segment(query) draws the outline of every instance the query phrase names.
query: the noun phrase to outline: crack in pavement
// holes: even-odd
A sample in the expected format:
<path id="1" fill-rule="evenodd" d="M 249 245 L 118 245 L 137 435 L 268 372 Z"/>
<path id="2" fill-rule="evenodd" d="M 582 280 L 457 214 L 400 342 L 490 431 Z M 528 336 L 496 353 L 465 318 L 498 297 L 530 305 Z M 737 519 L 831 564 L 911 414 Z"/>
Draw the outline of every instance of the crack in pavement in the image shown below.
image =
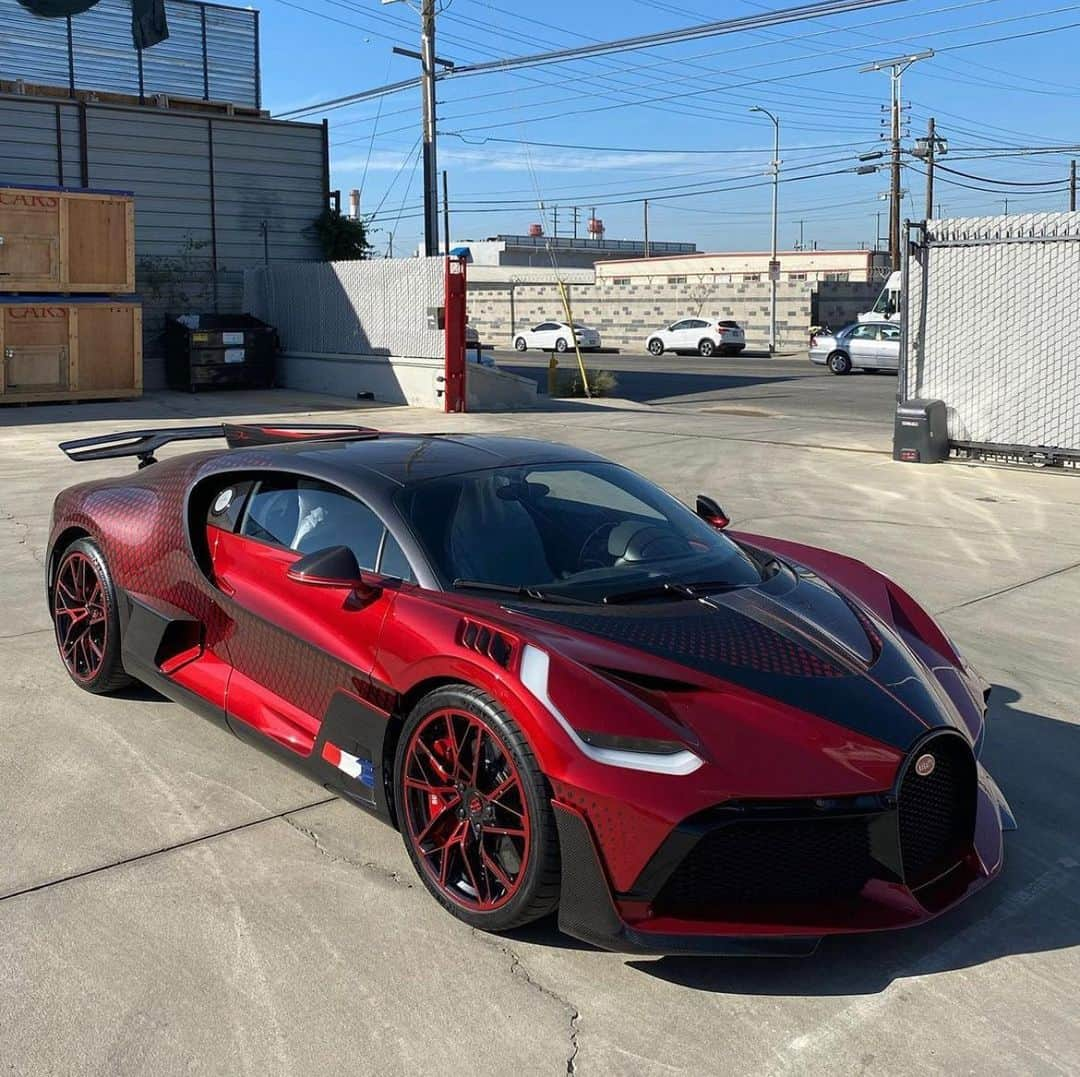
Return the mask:
<path id="1" fill-rule="evenodd" d="M 281 819 L 285 819 L 294 814 L 336 802 L 339 797 L 329 797 L 228 827 L 179 842 L 120 859 L 0 895 L 0 903 L 16 898 L 96 875 L 121 867 L 152 859 L 164 854 L 196 846 L 216 838 L 229 835 Z"/>
<path id="2" fill-rule="evenodd" d="M 567 1011 L 569 1019 L 569 1039 L 570 1047 L 567 1059 L 566 1072 L 569 1077 L 573 1077 L 577 1073 L 576 1058 L 579 1050 L 578 1037 L 578 1027 L 580 1012 L 574 1004 L 554 990 L 541 983 L 532 975 L 514 950 L 478 929 L 471 928 L 471 934 L 481 942 L 510 958 L 510 973 L 523 979 L 526 984 L 557 1003 Z M 285 814 L 280 818 L 290 827 L 309 840 L 320 853 L 334 863 L 343 863 L 359 869 L 371 871 L 408 889 L 413 889 L 414 883 L 403 878 L 398 871 L 386 867 L 373 860 L 361 861 L 330 851 L 322 842 L 316 830 L 302 825 Z"/>
<path id="3" fill-rule="evenodd" d="M 331 852 L 322 842 L 315 830 L 303 826 L 287 816 L 282 816 L 282 821 L 312 842 L 317 851 L 334 863 L 344 863 L 359 869 L 371 871 L 408 889 L 412 889 L 414 884 L 403 877 L 397 870 L 386 867 L 373 860 L 367 861 L 356 860 L 346 856 Z"/>
<path id="4" fill-rule="evenodd" d="M 997 597 L 1004 595 L 1025 587 L 1068 572 L 1080 567 L 1080 561 L 1059 568 L 1040 575 L 951 606 L 935 611 L 935 616 L 939 616 Z"/>
<path id="5" fill-rule="evenodd" d="M 581 1014 L 579 1008 L 567 998 L 551 988 L 538 981 L 529 971 L 515 950 L 506 944 L 476 928 L 472 928 L 471 933 L 483 943 L 510 958 L 510 973 L 524 980 L 527 985 L 556 1002 L 566 1010 L 569 1016 L 569 1039 L 570 1049 L 567 1057 L 566 1074 L 571 1077 L 577 1073 L 577 1056 L 579 1051 L 578 1028 Z"/>

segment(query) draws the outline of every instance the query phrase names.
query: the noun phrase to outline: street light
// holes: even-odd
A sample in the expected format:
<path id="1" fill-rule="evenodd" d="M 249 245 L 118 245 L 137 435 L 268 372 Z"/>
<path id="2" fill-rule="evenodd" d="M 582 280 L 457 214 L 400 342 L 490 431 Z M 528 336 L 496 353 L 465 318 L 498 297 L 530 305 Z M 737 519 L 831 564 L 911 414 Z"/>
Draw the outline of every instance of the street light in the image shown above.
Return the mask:
<path id="1" fill-rule="evenodd" d="M 765 114 L 773 123 L 775 130 L 774 152 L 772 164 L 773 182 L 772 217 L 772 252 L 769 269 L 771 292 L 770 326 L 769 347 L 770 354 L 774 354 L 776 349 L 777 303 L 777 284 L 779 277 L 779 263 L 777 257 L 778 202 L 778 187 L 780 163 L 780 123 L 779 118 L 765 108 L 754 105 L 749 111 Z"/>

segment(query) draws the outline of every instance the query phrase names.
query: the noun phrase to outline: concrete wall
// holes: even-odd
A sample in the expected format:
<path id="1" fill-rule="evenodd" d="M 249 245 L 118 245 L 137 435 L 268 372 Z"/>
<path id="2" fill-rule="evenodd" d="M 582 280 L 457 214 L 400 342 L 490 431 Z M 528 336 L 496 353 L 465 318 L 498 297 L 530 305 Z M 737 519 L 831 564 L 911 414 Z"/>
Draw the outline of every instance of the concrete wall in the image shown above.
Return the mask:
<path id="1" fill-rule="evenodd" d="M 770 314 L 770 286 L 768 281 L 730 283 L 710 280 L 669 285 L 664 279 L 618 286 L 598 277 L 596 284 L 567 284 L 574 320 L 599 328 L 604 346 L 642 351 L 649 333 L 685 316 L 735 320 L 746 330 L 748 350 L 759 350 L 768 346 Z M 827 324 L 835 328 L 855 320 L 858 313 L 869 308 L 880 290 L 879 282 L 780 282 L 777 289 L 777 332 L 779 348 L 798 348 L 805 345 L 810 325 Z M 509 348 L 515 333 L 545 320 L 566 320 L 558 288 L 555 284 L 500 284 L 470 280 L 468 305 L 469 321 L 477 330 L 482 342 Z"/>
<path id="2" fill-rule="evenodd" d="M 425 357 L 286 352 L 278 357 L 277 380 L 283 387 L 356 399 L 370 397 L 380 402 L 443 410 L 444 361 Z M 537 385 L 534 380 L 469 362 L 466 368 L 466 401 L 468 411 L 511 411 L 533 406 L 537 399 Z"/>

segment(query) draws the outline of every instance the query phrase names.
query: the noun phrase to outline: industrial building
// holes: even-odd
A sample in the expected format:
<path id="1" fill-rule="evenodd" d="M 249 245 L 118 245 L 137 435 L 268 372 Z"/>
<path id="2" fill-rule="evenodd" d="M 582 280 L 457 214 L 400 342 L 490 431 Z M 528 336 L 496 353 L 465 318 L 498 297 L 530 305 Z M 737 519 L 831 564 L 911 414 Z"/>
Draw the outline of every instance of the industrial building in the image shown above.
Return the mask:
<path id="1" fill-rule="evenodd" d="M 641 256 L 608 260 L 596 266 L 596 281 L 617 285 L 656 283 L 751 283 L 769 279 L 770 254 L 766 252 L 715 252 L 707 253 L 663 252 L 660 244 L 650 244 L 650 258 Z M 885 251 L 861 250 L 813 250 L 779 251 L 780 281 L 799 282 L 870 282 L 887 277 L 890 269 L 889 256 Z"/>
<path id="2" fill-rule="evenodd" d="M 0 185 L 103 189 L 135 195 L 135 287 L 144 308 L 144 386 L 150 390 L 165 384 L 161 336 L 165 316 L 197 311 L 227 313 L 241 310 L 243 270 L 256 265 L 317 259 L 323 255 L 311 227 L 328 203 L 328 145 L 325 125 L 270 120 L 261 107 L 257 11 L 182 0 L 168 0 L 169 37 L 151 48 L 136 50 L 132 44 L 130 0 L 103 0 L 79 15 L 48 19 L 31 14 L 15 0 L 0 0 Z"/>
<path id="3" fill-rule="evenodd" d="M 616 240 L 606 238 L 601 231 L 587 238 L 546 236 L 534 226 L 534 231 L 524 235 L 499 235 L 480 240 L 463 239 L 451 242 L 451 248 L 468 247 L 473 265 L 488 267 L 522 267 L 551 268 L 553 261 L 561 268 L 590 268 L 609 259 L 643 259 L 647 251 L 644 242 L 636 240 Z M 649 243 L 650 256 L 675 257 L 695 254 L 697 247 L 692 243 Z"/>

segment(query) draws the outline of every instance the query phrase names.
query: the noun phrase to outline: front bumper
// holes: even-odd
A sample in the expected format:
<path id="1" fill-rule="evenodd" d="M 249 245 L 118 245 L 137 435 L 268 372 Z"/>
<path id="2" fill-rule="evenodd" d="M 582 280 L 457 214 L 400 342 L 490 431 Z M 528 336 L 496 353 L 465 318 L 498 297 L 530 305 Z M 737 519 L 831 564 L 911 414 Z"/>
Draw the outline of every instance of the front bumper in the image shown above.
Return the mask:
<path id="1" fill-rule="evenodd" d="M 655 907 L 655 901 L 678 858 L 706 832 L 699 826 L 678 826 L 630 892 L 621 895 L 611 891 L 587 818 L 576 807 L 553 801 L 562 855 L 562 884 L 558 926 L 567 934 L 609 951 L 656 955 L 751 956 L 805 956 L 813 953 L 825 935 L 859 933 L 910 927 L 931 920 L 973 894 L 999 873 L 1003 863 L 1003 830 L 1015 827 L 1009 807 L 991 778 L 980 768 L 972 845 L 953 870 L 913 890 L 898 877 L 870 879 L 858 894 L 804 903 L 781 903 L 717 907 L 706 917 L 683 918 Z"/>

